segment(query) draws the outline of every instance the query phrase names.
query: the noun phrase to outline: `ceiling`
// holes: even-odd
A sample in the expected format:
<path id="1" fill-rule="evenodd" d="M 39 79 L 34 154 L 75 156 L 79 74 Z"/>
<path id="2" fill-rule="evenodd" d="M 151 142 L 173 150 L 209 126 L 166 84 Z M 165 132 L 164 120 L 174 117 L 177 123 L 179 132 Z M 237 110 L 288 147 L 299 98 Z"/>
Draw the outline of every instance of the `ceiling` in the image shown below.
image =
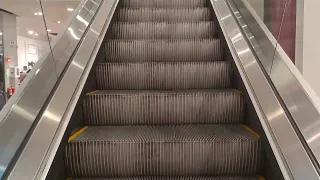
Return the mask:
<path id="1" fill-rule="evenodd" d="M 28 37 L 34 39 L 47 40 L 46 31 L 44 20 L 45 20 L 47 28 L 51 30 L 50 34 L 51 33 L 58 33 L 63 25 L 68 19 L 73 12 L 67 11 L 67 8 L 71 8 L 75 9 L 79 4 L 82 0 L 40 0 L 43 8 L 43 15 L 34 15 L 35 12 L 42 12 L 41 7 L 39 0 L 0 0 L 0 5 L 1 9 L 8 11 L 17 15 L 17 31 L 18 35 Z M 31 35 L 27 32 L 32 31 L 35 33 Z M 61 23 L 57 23 L 59 20 Z M 36 32 L 38 36 L 35 35 Z"/>

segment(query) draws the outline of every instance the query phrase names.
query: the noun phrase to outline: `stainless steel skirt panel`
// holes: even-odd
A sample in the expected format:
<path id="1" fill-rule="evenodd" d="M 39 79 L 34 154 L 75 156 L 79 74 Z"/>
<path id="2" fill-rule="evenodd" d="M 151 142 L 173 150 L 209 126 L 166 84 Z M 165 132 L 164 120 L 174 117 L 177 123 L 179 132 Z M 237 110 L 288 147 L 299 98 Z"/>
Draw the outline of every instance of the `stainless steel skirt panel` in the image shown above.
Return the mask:
<path id="1" fill-rule="evenodd" d="M 85 117 L 86 125 L 131 125 L 146 124 L 150 125 L 181 124 L 196 124 L 233 123 L 243 123 L 244 113 L 244 103 L 241 92 L 233 90 L 187 90 L 161 91 L 157 90 L 149 91 L 130 91 L 126 90 L 122 91 L 115 90 L 101 91 L 87 95 L 84 105 Z"/>
<path id="2" fill-rule="evenodd" d="M 106 62 L 123 62 L 127 63 L 134 62 L 188 62 L 211 61 L 223 61 L 223 52 L 221 43 L 219 39 L 205 39 L 175 40 L 169 39 L 171 40 L 108 40 L 105 45 L 106 51 Z"/>
<path id="3" fill-rule="evenodd" d="M 203 22 L 125 22 L 115 23 L 112 27 L 111 35 L 113 39 L 173 39 L 196 39 L 213 38 L 217 37 L 217 29 L 213 21 L 207 21 Z"/>
<path id="4" fill-rule="evenodd" d="M 115 14 L 115 18 L 119 21 L 142 22 L 146 22 L 151 21 L 156 22 L 162 21 L 173 22 L 184 22 L 205 21 L 209 21 L 213 20 L 210 9 L 208 8 L 177 8 L 179 9 L 171 8 L 122 8 Z"/>
<path id="5" fill-rule="evenodd" d="M 173 125 L 169 126 L 114 126 L 90 127 L 85 131 L 69 143 L 66 149 L 66 165 L 72 176 L 79 177 L 142 176 L 178 176 L 229 175 L 247 175 L 257 173 L 260 161 L 261 149 L 259 139 L 239 125 L 200 125 L 178 126 Z"/>
<path id="6" fill-rule="evenodd" d="M 137 89 L 135 90 L 144 89 L 189 89 L 212 88 L 229 88 L 232 84 L 232 69 L 230 63 L 224 61 L 219 62 L 188 62 L 178 63 L 174 62 L 154 63 L 102 63 L 98 65 L 96 71 L 97 85 L 98 89 Z"/>

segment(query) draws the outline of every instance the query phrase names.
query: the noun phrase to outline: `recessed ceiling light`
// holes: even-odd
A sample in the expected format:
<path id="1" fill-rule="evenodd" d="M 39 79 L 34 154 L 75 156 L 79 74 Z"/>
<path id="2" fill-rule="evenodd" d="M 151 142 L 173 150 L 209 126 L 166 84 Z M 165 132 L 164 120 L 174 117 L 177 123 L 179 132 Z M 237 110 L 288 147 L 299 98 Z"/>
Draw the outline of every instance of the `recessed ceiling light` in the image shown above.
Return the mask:
<path id="1" fill-rule="evenodd" d="M 51 32 L 52 30 L 51 29 L 47 29 L 47 32 Z"/>
<path id="2" fill-rule="evenodd" d="M 62 22 L 58 21 L 56 22 L 60 24 Z"/>
<path id="3" fill-rule="evenodd" d="M 34 15 L 39 15 L 40 16 L 44 14 L 41 12 L 35 12 Z"/>
<path id="4" fill-rule="evenodd" d="M 38 36 L 38 33 L 35 33 L 35 36 Z"/>
<path id="5" fill-rule="evenodd" d="M 74 9 L 72 8 L 67 8 L 67 11 L 74 11 Z"/>
<path id="6" fill-rule="evenodd" d="M 1 37 L 3 33 L 0 31 L 0 35 Z"/>
<path id="7" fill-rule="evenodd" d="M 30 34 L 33 35 L 35 33 L 31 30 L 27 32 Z"/>

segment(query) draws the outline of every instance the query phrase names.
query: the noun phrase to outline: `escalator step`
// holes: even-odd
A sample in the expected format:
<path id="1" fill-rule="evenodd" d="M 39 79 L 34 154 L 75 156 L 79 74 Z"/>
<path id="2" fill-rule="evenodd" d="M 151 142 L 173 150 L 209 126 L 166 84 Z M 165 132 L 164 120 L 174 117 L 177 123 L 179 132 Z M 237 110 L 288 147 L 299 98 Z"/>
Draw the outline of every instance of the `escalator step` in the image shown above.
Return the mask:
<path id="1" fill-rule="evenodd" d="M 98 89 L 104 90 L 109 89 L 128 89 L 132 90 L 147 89 L 187 89 L 216 88 L 229 88 L 232 84 L 232 69 L 230 63 L 226 61 L 222 61 L 218 62 L 181 62 L 135 63 L 102 63 L 98 64 L 96 71 L 97 85 Z"/>
<path id="2" fill-rule="evenodd" d="M 105 177 L 116 176 L 120 177 L 139 176 L 190 176 L 233 175 L 246 175 L 255 174 L 259 168 L 261 150 L 259 137 L 240 125 L 199 125 L 171 126 L 106 126 L 90 127 L 72 140 L 67 145 L 65 157 L 67 169 L 72 177 Z"/>
<path id="3" fill-rule="evenodd" d="M 81 179 L 76 178 L 72 178 L 72 180 L 263 180 L 256 176 L 252 176 L 248 177 L 249 176 L 244 177 L 238 176 L 227 176 L 209 177 L 164 177 L 154 176 L 152 177 L 133 177 L 125 178 L 119 177 L 101 178 L 79 178 Z"/>
<path id="4" fill-rule="evenodd" d="M 198 21 L 208 21 L 213 20 L 211 14 L 210 8 L 157 8 L 122 8 L 115 14 L 115 18 L 119 21 L 141 22 L 150 21 L 161 21 L 178 22 L 183 21 L 187 22 Z"/>
<path id="5" fill-rule="evenodd" d="M 100 91 L 88 94 L 84 103 L 85 117 L 86 125 L 121 125 L 154 124 L 158 125 L 163 124 L 199 124 L 230 123 L 234 124 L 243 122 L 244 112 L 244 103 L 241 92 L 234 90 L 220 89 L 222 90 L 204 89 L 199 90 L 185 90 L 163 91 L 159 90 L 147 91 L 114 90 Z"/>
<path id="6" fill-rule="evenodd" d="M 213 21 L 207 21 L 205 22 L 140 22 L 132 23 L 128 22 L 122 23 L 116 23 L 112 26 L 112 30 L 111 37 L 115 39 L 183 39 L 206 38 L 212 38 L 217 37 L 216 29 L 214 25 Z"/>
<path id="7" fill-rule="evenodd" d="M 218 39 L 198 39 L 184 40 L 186 39 L 174 40 L 169 39 L 167 40 L 108 40 L 105 45 L 106 51 L 107 62 L 149 62 L 189 62 L 196 61 L 194 62 L 205 61 L 219 61 L 223 60 L 223 52 L 220 40 Z"/>
<path id="8" fill-rule="evenodd" d="M 159 7 L 166 8 L 172 8 L 191 7 L 206 7 L 207 5 L 206 0 L 122 0 L 122 6 L 125 7 L 129 7 L 140 8 L 145 7 L 150 8 L 154 7 L 161 8 Z"/>

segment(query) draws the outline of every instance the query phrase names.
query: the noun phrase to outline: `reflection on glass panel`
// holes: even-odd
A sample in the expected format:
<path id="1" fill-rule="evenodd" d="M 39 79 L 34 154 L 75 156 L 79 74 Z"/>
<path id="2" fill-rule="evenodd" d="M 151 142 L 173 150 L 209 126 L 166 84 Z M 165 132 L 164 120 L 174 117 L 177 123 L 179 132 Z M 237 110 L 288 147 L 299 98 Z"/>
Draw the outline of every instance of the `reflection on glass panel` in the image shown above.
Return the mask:
<path id="1" fill-rule="evenodd" d="M 294 63 L 295 57 L 295 45 L 296 23 L 296 0 L 246 0 L 251 6 L 259 17 L 264 23 L 275 38 L 291 59 Z"/>
<path id="2" fill-rule="evenodd" d="M 9 99 L 14 92 L 15 92 L 34 65 L 40 59 L 42 55 L 47 55 L 50 49 L 47 33 L 43 16 L 43 12 L 39 1 L 35 0 L 1 0 L 0 21 L 0 28 L 2 40 L 1 43 L 1 65 L 0 80 L 2 84 L 0 84 L 0 89 L 6 93 L 5 98 L 0 97 L 0 109 L 2 109 L 3 99 Z"/>
<path id="3" fill-rule="evenodd" d="M 278 42 L 293 62 L 295 62 L 295 50 L 296 30 L 296 0 L 281 0 L 286 2 L 284 9 L 280 15 L 274 18 L 276 18 L 281 22 L 279 27 L 275 26 L 275 30 L 271 31 L 273 32 L 276 31 L 278 36 L 277 35 L 277 40 Z"/>
<path id="4" fill-rule="evenodd" d="M 265 14 L 264 14 L 266 10 L 265 9 L 265 0 L 248 0 L 248 2 L 255 11 L 262 21 L 263 19 L 264 21 Z"/>
<path id="5" fill-rule="evenodd" d="M 78 6 L 80 4 L 81 0 L 61 0 L 57 1 L 49 0 L 41 0 L 42 5 L 44 13 L 44 16 L 46 21 L 47 29 L 50 39 L 50 41 L 52 41 L 62 29 L 62 27 L 66 24 L 73 12 Z"/>
<path id="6" fill-rule="evenodd" d="M 4 54 L 3 39 L 2 22 L 0 17 L 0 110 L 2 109 L 6 102 L 6 97 L 4 85 L 4 66 L 3 68 L 4 62 Z"/>

